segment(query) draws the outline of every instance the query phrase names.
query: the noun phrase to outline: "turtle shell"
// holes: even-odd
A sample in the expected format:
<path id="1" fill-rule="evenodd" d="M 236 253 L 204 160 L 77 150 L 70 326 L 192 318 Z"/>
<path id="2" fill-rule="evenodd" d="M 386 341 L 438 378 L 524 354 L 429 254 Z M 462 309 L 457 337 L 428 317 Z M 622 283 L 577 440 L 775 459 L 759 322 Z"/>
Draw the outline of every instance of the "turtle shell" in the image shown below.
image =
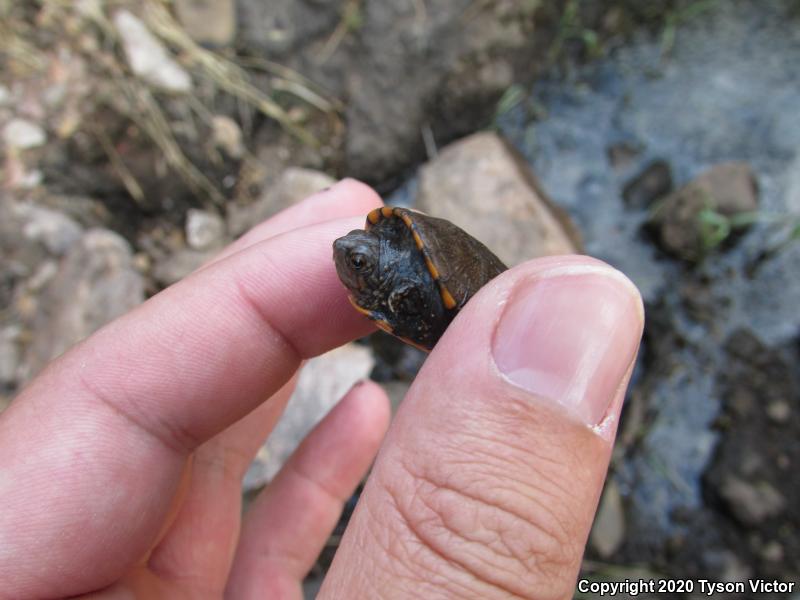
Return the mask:
<path id="1" fill-rule="evenodd" d="M 375 321 L 379 327 L 409 343 L 428 351 L 433 347 L 457 313 L 482 286 L 507 268 L 486 246 L 449 221 L 404 208 L 382 207 L 367 214 L 365 230 L 355 230 L 334 242 L 334 258 L 339 276 L 350 292 L 350 299 L 355 308 Z"/>
<path id="2" fill-rule="evenodd" d="M 474 294 L 489 281 L 508 268 L 482 243 L 448 220 L 434 217 L 417 211 L 399 207 L 384 207 L 371 211 L 367 216 L 366 230 L 368 231 L 383 219 L 399 219 L 412 231 L 412 238 L 417 248 L 423 255 L 427 269 L 439 288 L 444 306 L 447 310 L 461 309 Z"/>

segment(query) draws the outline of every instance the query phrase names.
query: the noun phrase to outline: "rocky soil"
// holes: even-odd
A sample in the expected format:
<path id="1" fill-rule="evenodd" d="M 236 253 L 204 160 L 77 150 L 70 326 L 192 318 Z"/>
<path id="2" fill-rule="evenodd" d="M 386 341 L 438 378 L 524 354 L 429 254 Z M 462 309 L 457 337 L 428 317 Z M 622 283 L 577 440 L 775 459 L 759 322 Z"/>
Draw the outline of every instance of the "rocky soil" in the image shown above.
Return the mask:
<path id="1" fill-rule="evenodd" d="M 789 75 L 800 61 L 800 17 L 791 1 L 686 3 L 572 2 L 398 2 L 362 0 L 199 3 L 177 0 L 175 15 L 197 42 L 236 55 L 251 68 L 255 83 L 281 100 L 298 81 L 276 68 L 292 67 L 310 82 L 302 93 L 324 97 L 330 112 L 285 104 L 323 144 L 313 150 L 276 125 L 221 98 L 204 126 L 177 140 L 192 158 L 197 158 L 222 198 L 199 193 L 174 173 L 176 169 L 113 111 L 92 112 L 113 139 L 112 152 L 99 152 L 96 139 L 74 134 L 88 94 L 82 55 L 55 51 L 46 77 L 0 84 L 0 151 L 3 160 L 0 208 L 0 411 L 50 359 L 107 322 L 190 273 L 255 224 L 346 174 L 371 181 L 395 204 L 410 205 L 452 220 L 491 246 L 508 265 L 546 254 L 586 251 L 624 270 L 643 291 L 648 317 L 643 348 L 624 413 L 613 464 L 590 541 L 584 575 L 600 580 L 663 576 L 739 580 L 752 576 L 798 581 L 800 577 L 800 487 L 796 474 L 800 461 L 800 312 L 800 240 L 800 83 Z M 297 443 L 353 382 L 367 375 L 385 385 L 396 406 L 426 355 L 380 332 L 308 363 L 282 424 L 261 450 L 244 482 L 249 494 L 267 483 Z M 138 78 L 169 91 L 167 114 L 181 124 L 181 94 L 202 94 L 193 75 L 133 13 L 114 21 L 136 44 L 119 49 Z M 335 536 L 314 574 L 320 576 L 335 547 Z"/>

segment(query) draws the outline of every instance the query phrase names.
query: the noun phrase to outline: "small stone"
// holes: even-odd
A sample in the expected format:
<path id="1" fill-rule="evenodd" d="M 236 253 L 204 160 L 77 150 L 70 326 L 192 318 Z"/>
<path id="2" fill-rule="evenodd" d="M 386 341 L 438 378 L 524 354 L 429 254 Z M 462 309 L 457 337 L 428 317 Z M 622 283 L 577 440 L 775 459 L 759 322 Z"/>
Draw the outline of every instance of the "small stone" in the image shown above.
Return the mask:
<path id="1" fill-rule="evenodd" d="M 766 411 L 769 418 L 776 423 L 781 424 L 786 424 L 791 416 L 791 407 L 788 402 L 781 400 L 779 401 L 775 401 L 768 404 Z"/>
<path id="2" fill-rule="evenodd" d="M 152 270 L 152 275 L 155 280 L 165 287 L 174 284 L 198 269 L 209 260 L 217 253 L 218 249 L 206 250 L 202 251 L 190 249 L 182 249 L 159 261 L 155 264 Z"/>
<path id="3" fill-rule="evenodd" d="M 367 378 L 374 364 L 374 360 L 368 348 L 351 343 L 308 361 L 302 369 L 294 392 L 280 420 L 245 475 L 243 485 L 245 492 L 256 489 L 270 482 L 291 454 L 310 431 L 339 401 L 346 392 L 357 382 Z"/>
<path id="4" fill-rule="evenodd" d="M 210 212 L 194 209 L 190 209 L 187 214 L 186 227 L 186 237 L 189 247 L 195 250 L 205 250 L 215 247 L 219 247 L 224 243 L 225 227 L 223 219 L 218 215 Z"/>
<path id="5" fill-rule="evenodd" d="M 131 262 L 132 253 L 129 244 L 119 235 L 109 230 L 93 229 L 86 232 L 80 240 L 72 246 L 61 262 L 57 274 L 48 281 L 38 298 L 38 307 L 29 324 L 32 339 L 24 360 L 24 378 L 32 377 L 49 361 L 108 322 L 144 301 L 144 283 L 140 274 L 133 269 Z"/>
<path id="6" fill-rule="evenodd" d="M 718 165 L 702 174 L 682 188 L 669 195 L 658 204 L 650 218 L 650 225 L 656 232 L 659 243 L 665 251 L 687 262 L 697 262 L 745 227 L 735 228 L 730 219 L 736 216 L 755 212 L 758 208 L 758 192 L 755 177 L 748 164 L 736 162 L 731 162 Z"/>
<path id="7" fill-rule="evenodd" d="M 770 518 L 781 514 L 785 508 L 786 502 L 782 494 L 770 484 L 764 481 L 753 483 L 742 480 L 734 476 L 730 475 L 725 478 L 720 487 L 720 493 L 733 515 L 744 525 L 755 526 Z"/>
<path id="8" fill-rule="evenodd" d="M 621 546 L 625 538 L 625 514 L 621 496 L 618 486 L 612 479 L 606 485 L 597 513 L 591 533 L 590 542 L 593 549 L 604 559 L 611 557 Z"/>
<path id="9" fill-rule="evenodd" d="M 244 148 L 241 129 L 233 119 L 223 115 L 215 115 L 212 119 L 212 134 L 215 145 L 219 147 L 230 157 L 234 159 L 238 159 L 242 157 L 244 153 Z"/>
<path id="10" fill-rule="evenodd" d="M 27 239 L 40 243 L 45 247 L 48 252 L 55 256 L 60 256 L 67 252 L 83 235 L 83 230 L 81 226 L 64 214 L 56 211 L 31 205 L 22 205 L 17 210 L 24 221 L 23 233 Z"/>
<path id="11" fill-rule="evenodd" d="M 642 171 L 625 185 L 622 194 L 626 205 L 631 208 L 640 209 L 648 207 L 661 197 L 669 193 L 672 189 L 672 174 L 669 166 L 664 160 L 656 160 L 645 167 Z"/>
<path id="12" fill-rule="evenodd" d="M 142 21 L 127 10 L 119 10 L 114 14 L 113 21 L 121 38 L 126 57 L 131 69 L 136 75 L 152 85 L 170 92 L 182 93 L 189 92 L 192 87 L 191 79 L 187 72 L 172 59 L 164 46 L 149 30 Z"/>
<path id="13" fill-rule="evenodd" d="M 641 153 L 643 149 L 628 142 L 620 142 L 608 148 L 607 152 L 609 161 L 611 165 L 614 169 L 619 171 L 628 168 Z"/>
<path id="14" fill-rule="evenodd" d="M 37 294 L 42 291 L 57 274 L 59 269 L 58 264 L 55 260 L 44 260 L 38 264 L 35 270 L 25 283 L 25 289 L 28 293 Z"/>
<path id="15" fill-rule="evenodd" d="M 20 362 L 20 355 L 18 343 L 20 328 L 16 326 L 11 326 L 0 330 L 0 387 L 10 386 L 16 382 L 18 369 Z"/>
<path id="16" fill-rule="evenodd" d="M 232 42 L 236 31 L 236 13 L 235 0 L 175 0 L 175 7 L 178 19 L 192 39 L 199 43 L 214 46 L 226 46 Z"/>
<path id="17" fill-rule="evenodd" d="M 138 272 L 143 273 L 147 273 L 151 270 L 152 263 L 149 255 L 144 252 L 138 252 L 133 256 L 132 263 L 134 267 Z"/>
<path id="18" fill-rule="evenodd" d="M 723 550 L 718 552 L 720 565 L 717 571 L 721 580 L 725 582 L 739 582 L 746 581 L 752 574 L 751 568 L 746 564 L 733 552 L 729 550 Z"/>
<path id="19" fill-rule="evenodd" d="M 282 210 L 334 184 L 335 180 L 323 172 L 304 168 L 290 167 L 285 170 L 274 184 L 266 188 L 257 201 L 245 207 L 231 206 L 228 213 L 228 225 L 229 233 L 233 236 L 237 236 Z"/>
<path id="20" fill-rule="evenodd" d="M 481 241 L 510 267 L 538 256 L 576 253 L 579 249 L 579 235 L 566 214 L 548 199 L 527 165 L 510 146 L 494 133 L 482 132 L 470 136 L 445 147 L 437 157 L 422 167 L 417 205 L 420 210 L 437 217 L 448 219 Z"/>
<path id="21" fill-rule="evenodd" d="M 8 121 L 3 130 L 3 140 L 7 146 L 19 149 L 27 149 L 37 147 L 43 145 L 46 140 L 46 135 L 43 129 L 38 125 L 25 119 L 19 118 L 15 118 Z"/>
<path id="22" fill-rule="evenodd" d="M 770 562 L 781 562 L 784 557 L 784 548 L 779 542 L 772 540 L 763 546 L 760 553 L 763 559 Z"/>

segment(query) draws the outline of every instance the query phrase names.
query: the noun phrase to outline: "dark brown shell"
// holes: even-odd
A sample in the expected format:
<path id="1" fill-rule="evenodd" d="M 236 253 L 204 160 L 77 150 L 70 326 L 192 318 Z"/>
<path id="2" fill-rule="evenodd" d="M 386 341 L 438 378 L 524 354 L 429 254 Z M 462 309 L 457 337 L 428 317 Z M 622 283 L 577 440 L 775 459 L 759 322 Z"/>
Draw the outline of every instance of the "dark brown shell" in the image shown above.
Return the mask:
<path id="1" fill-rule="evenodd" d="M 411 229 L 416 246 L 424 254 L 429 271 L 439 287 L 445 308 L 459 310 L 486 283 L 508 268 L 482 243 L 449 221 L 405 208 L 395 207 L 384 207 L 372 211 L 367 217 L 366 229 L 386 218 L 399 218 Z"/>

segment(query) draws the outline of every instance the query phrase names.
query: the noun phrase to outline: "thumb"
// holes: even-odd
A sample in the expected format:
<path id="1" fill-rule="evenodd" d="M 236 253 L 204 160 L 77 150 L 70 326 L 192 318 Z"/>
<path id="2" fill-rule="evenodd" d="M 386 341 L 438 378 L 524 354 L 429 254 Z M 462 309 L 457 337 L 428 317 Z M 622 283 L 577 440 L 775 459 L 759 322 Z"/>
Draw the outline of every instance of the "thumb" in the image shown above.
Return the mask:
<path id="1" fill-rule="evenodd" d="M 481 290 L 460 313 L 428 359 L 397 414 L 322 589 L 319 598 L 478 597 L 572 598 L 579 566 L 605 476 L 622 401 L 643 329 L 643 307 L 637 290 L 621 273 L 592 258 L 573 256 L 535 260 L 508 271 Z"/>

